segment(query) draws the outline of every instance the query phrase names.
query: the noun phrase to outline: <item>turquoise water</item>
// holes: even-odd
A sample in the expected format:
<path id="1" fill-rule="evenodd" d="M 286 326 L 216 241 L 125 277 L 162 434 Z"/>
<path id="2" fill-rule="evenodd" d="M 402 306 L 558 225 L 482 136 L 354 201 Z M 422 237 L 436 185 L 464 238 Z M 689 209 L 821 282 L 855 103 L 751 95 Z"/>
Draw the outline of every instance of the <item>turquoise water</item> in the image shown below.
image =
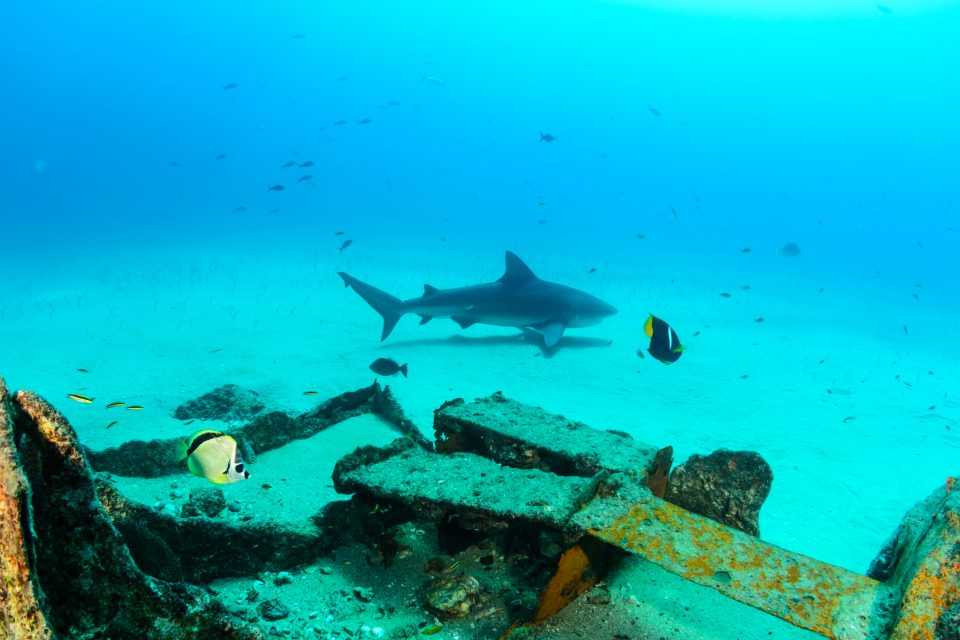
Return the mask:
<path id="1" fill-rule="evenodd" d="M 415 421 L 429 433 L 432 409 L 451 397 L 485 395 L 495 391 L 660 445 L 674 444 L 679 459 L 721 447 L 759 450 L 772 464 L 776 480 L 760 524 L 765 539 L 861 572 L 908 507 L 955 474 L 960 450 L 958 208 L 960 86 L 956 84 L 958 3 L 844 2 L 764 9 L 744 0 L 738 3 L 548 2 L 283 2 L 9 3 L 0 9 L 4 71 L 1 84 L 0 372 L 14 388 L 33 388 L 59 405 L 93 448 L 184 433 L 172 408 L 216 385 L 231 382 L 259 390 L 274 405 L 296 411 L 312 406 L 307 388 L 324 397 L 370 383 L 369 363 L 378 356 L 410 363 L 410 378 L 390 381 Z M 552 358 L 503 328 L 405 320 L 382 346 L 379 318 L 334 275 L 343 270 L 403 298 L 419 295 L 425 282 L 444 288 L 497 279 L 508 248 L 522 256 L 539 276 L 590 291 L 621 311 L 595 327 L 571 329 Z M 636 356 L 648 311 L 670 321 L 688 349 L 670 368 Z M 140 402 L 146 409 L 107 431 L 104 411 L 64 399 L 71 392 Z M 801 247 L 797 257 L 780 253 L 788 241 Z"/>

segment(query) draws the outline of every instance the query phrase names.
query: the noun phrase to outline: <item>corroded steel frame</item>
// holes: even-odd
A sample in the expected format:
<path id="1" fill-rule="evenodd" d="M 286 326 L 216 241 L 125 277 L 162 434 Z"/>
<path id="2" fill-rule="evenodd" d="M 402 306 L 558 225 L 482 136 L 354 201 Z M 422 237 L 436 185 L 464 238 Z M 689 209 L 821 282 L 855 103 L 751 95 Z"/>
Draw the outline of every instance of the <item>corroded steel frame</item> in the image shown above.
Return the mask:
<path id="1" fill-rule="evenodd" d="M 337 490 L 360 491 L 381 499 L 404 501 L 435 512 L 457 509 L 494 519 L 522 519 L 581 537 L 580 542 L 562 555 L 555 576 L 547 586 L 532 624 L 541 623 L 596 583 L 596 541 L 618 548 L 679 576 L 831 640 L 940 640 L 943 624 L 960 605 L 960 492 L 939 489 L 905 518 L 906 534 L 897 540 L 895 571 L 884 582 L 784 549 L 658 498 L 670 451 L 618 440 L 610 447 L 611 432 L 601 432 L 496 394 L 473 403 L 447 403 L 434 414 L 439 453 L 399 449 L 400 453 L 374 457 L 370 464 L 343 470 Z M 550 496 L 550 500 L 504 501 L 496 493 L 496 482 L 509 487 L 519 498 L 527 494 Z"/>

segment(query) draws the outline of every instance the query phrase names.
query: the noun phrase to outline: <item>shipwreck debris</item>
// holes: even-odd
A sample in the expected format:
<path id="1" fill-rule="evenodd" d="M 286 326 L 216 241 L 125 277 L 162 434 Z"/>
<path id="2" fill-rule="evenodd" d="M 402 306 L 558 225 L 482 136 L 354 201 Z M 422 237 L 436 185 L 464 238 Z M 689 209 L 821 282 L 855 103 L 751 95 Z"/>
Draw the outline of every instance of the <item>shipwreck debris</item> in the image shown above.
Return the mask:
<path id="1" fill-rule="evenodd" d="M 765 543 L 749 534 L 773 477 L 764 461 L 750 452 L 721 452 L 693 458 L 670 473 L 672 450 L 643 444 L 620 432 L 601 431 L 496 394 L 476 402 L 449 402 L 435 412 L 436 452 L 416 430 L 417 441 L 401 437 L 386 447 L 362 447 L 339 461 L 333 475 L 335 488 L 351 499 L 332 503 L 303 527 L 221 517 L 225 500 L 214 488 L 192 496 L 185 514 L 154 509 L 121 496 L 106 473 L 95 475 L 67 420 L 33 393 L 9 394 L 0 379 L 0 636 L 29 640 L 132 639 L 184 640 L 197 637 L 244 640 L 260 637 L 259 621 L 299 620 L 299 614 L 260 589 L 234 594 L 259 606 L 230 614 L 206 591 L 183 581 L 203 583 L 217 577 L 258 575 L 269 583 L 286 584 L 291 576 L 281 573 L 345 544 L 384 575 L 392 561 L 424 569 L 406 580 L 413 601 L 444 622 L 424 623 L 410 633 L 422 635 L 465 625 L 491 639 L 513 623 L 503 637 L 549 637 L 558 612 L 587 592 L 586 614 L 625 599 L 602 584 L 630 556 L 647 560 L 628 565 L 667 569 L 677 584 L 706 586 L 727 597 L 730 608 L 740 602 L 833 640 L 957 640 L 960 623 L 960 493 L 944 485 L 910 511 L 865 577 Z M 242 429 L 251 442 L 273 449 L 356 414 L 378 413 L 403 430 L 415 430 L 387 389 L 372 386 L 337 397 L 298 417 L 263 411 Z M 342 591 L 360 604 L 377 604 L 383 595 L 375 584 Z M 137 469 L 112 450 L 94 455 L 118 468 Z"/>
<path id="2" fill-rule="evenodd" d="M 941 486 L 907 513 L 892 540 L 879 555 L 893 559 L 886 563 L 885 572 L 890 575 L 886 583 L 893 589 L 900 604 L 893 618 L 893 627 L 888 638 L 892 640 L 912 640 L 916 639 L 951 640 L 960 637 L 960 626 L 954 626 L 960 615 L 960 493 Z M 891 554 L 888 550 L 892 544 L 895 549 Z"/>
<path id="3" fill-rule="evenodd" d="M 695 506 L 713 518 L 700 515 L 656 496 L 650 486 L 660 486 L 670 453 L 524 405 L 496 394 L 474 402 L 451 401 L 435 411 L 436 453 L 398 442 L 382 449 L 368 447 L 342 461 L 335 472 L 335 488 L 366 500 L 385 500 L 441 522 L 455 517 L 482 522 L 489 531 L 528 525 L 558 532 L 574 542 L 560 558 L 557 570 L 544 592 L 534 622 L 543 621 L 596 582 L 594 557 L 600 550 L 613 548 L 646 559 L 691 582 L 714 589 L 732 599 L 774 615 L 794 625 L 836 640 L 940 640 L 960 598 L 960 492 L 949 493 L 943 487 L 919 508 L 916 527 L 907 526 L 895 541 L 899 561 L 885 561 L 892 580 L 882 582 L 770 545 L 719 520 L 755 532 L 756 514 L 768 491 L 773 474 L 758 455 L 742 452 L 721 452 L 693 459 L 675 472 L 676 488 L 665 492 L 679 502 L 703 493 Z M 739 490 L 743 497 L 733 506 L 720 506 Z M 617 447 L 595 443 L 612 436 L 620 439 Z M 656 472 L 661 481 L 651 482 L 650 473 Z"/>
<path id="4" fill-rule="evenodd" d="M 201 584 L 220 578 L 253 575 L 263 571 L 280 571 L 311 562 L 330 550 L 331 544 L 322 531 L 307 523 L 302 527 L 291 527 L 267 521 L 235 523 L 201 514 L 190 517 L 176 517 L 128 499 L 118 492 L 109 480 L 102 476 L 96 482 L 100 501 L 123 537 L 134 560 L 149 575 L 168 581 L 183 581 Z"/>
<path id="5" fill-rule="evenodd" d="M 476 454 L 507 466 L 524 469 L 533 468 L 559 475 L 590 477 L 601 471 L 637 473 L 646 476 L 657 456 L 658 449 L 635 441 L 625 434 L 596 430 L 582 423 L 507 398 L 498 392 L 470 403 L 459 400 L 444 403 L 434 414 L 434 428 L 438 451 L 442 453 L 465 452 Z"/>
<path id="6" fill-rule="evenodd" d="M 380 417 L 398 431 L 424 447 L 433 447 L 415 425 L 407 418 L 388 387 L 382 387 L 376 381 L 370 386 L 344 393 L 329 399 L 313 409 L 297 416 L 291 416 L 281 411 L 262 412 L 246 424 L 229 431 L 239 444 L 246 460 L 252 463 L 256 454 L 282 447 L 294 440 L 308 438 L 340 422 L 356 416 L 372 413 Z M 185 468 L 178 451 L 179 438 L 145 441 L 133 440 L 116 447 L 100 451 L 86 450 L 87 456 L 95 470 L 122 476 L 157 477 L 183 473 Z M 216 390 L 203 397 L 214 394 Z"/>
<path id="7" fill-rule="evenodd" d="M 202 515 L 212 518 L 219 516 L 227 507 L 226 499 L 222 489 L 215 487 L 192 488 L 188 499 L 181 509 L 181 516 L 186 517 L 194 517 Z"/>
<path id="8" fill-rule="evenodd" d="M 5 636 L 25 640 L 44 640 L 54 638 L 88 638 L 180 640 L 201 637 L 245 640 L 256 636 L 228 621 L 220 604 L 200 589 L 186 584 L 159 581 L 144 574 L 134 563 L 121 536 L 100 501 L 92 473 L 71 426 L 61 414 L 33 393 L 20 392 L 11 397 L 0 378 L 0 509 L 0 537 L 3 586 L 0 591 L 0 630 Z"/>
<path id="9" fill-rule="evenodd" d="M 482 601 L 481 587 L 479 581 L 471 575 L 444 575 L 436 578 L 426 586 L 423 597 L 426 608 L 442 620 L 465 617 L 481 605 Z"/>
<path id="10" fill-rule="evenodd" d="M 266 406 L 256 391 L 242 388 L 234 384 L 226 384 L 211 391 L 195 399 L 183 403 L 174 410 L 173 416 L 179 420 L 217 420 L 228 421 L 249 420 L 262 411 Z"/>

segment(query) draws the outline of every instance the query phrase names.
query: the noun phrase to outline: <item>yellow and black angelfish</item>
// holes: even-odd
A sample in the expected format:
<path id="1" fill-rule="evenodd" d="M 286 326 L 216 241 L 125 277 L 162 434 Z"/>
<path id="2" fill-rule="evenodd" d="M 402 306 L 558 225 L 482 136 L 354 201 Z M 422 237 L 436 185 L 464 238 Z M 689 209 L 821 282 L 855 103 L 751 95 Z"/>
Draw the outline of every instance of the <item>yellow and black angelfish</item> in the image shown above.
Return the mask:
<path id="1" fill-rule="evenodd" d="M 248 479 L 250 475 L 238 453 L 238 446 L 235 438 L 221 432 L 207 429 L 198 431 L 182 442 L 181 456 L 186 459 L 189 471 L 198 477 L 203 477 L 216 484 L 228 484 Z"/>
<path id="2" fill-rule="evenodd" d="M 644 332 L 650 339 L 648 351 L 655 359 L 666 364 L 672 363 L 678 360 L 683 353 L 684 349 L 676 332 L 667 322 L 650 314 L 644 325 Z"/>

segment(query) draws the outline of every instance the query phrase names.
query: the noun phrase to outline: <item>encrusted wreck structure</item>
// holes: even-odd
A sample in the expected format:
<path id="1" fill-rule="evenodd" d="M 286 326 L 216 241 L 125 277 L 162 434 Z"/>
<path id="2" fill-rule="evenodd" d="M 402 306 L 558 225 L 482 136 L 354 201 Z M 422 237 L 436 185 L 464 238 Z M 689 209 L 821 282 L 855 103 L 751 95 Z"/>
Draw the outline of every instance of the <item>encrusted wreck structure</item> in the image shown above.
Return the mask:
<path id="1" fill-rule="evenodd" d="M 373 413 L 403 435 L 386 447 L 362 447 L 336 463 L 332 481 L 347 499 L 331 502 L 301 526 L 267 521 L 216 518 L 226 505 L 221 495 L 192 495 L 190 511 L 170 512 L 128 498 L 114 476 L 149 478 L 182 473 L 174 441 L 131 442 L 107 451 L 85 450 L 62 414 L 29 391 L 11 394 L 0 381 L 0 638 L 25 639 L 260 638 L 266 630 L 252 619 L 274 621 L 290 615 L 281 602 L 265 599 L 243 613 L 217 598 L 206 585 L 215 580 L 277 572 L 277 584 L 286 583 L 285 571 L 322 562 L 348 544 L 369 549 L 384 575 L 408 569 L 418 533 L 427 560 L 414 595 L 377 608 L 385 615 L 397 607 L 417 608 L 433 622 L 392 630 L 390 638 L 428 636 L 449 627 L 470 638 L 558 638 L 584 628 L 622 638 L 645 638 L 658 632 L 657 620 L 641 619 L 610 593 L 609 583 L 631 563 L 641 562 L 670 577 L 695 609 L 698 600 L 726 603 L 724 618 L 765 616 L 800 634 L 786 637 L 850 640 L 956 640 L 960 635 L 960 499 L 948 486 L 938 489 L 912 509 L 864 576 L 762 542 L 757 517 L 774 478 L 771 468 L 755 453 L 722 451 L 694 457 L 673 469 L 671 448 L 646 445 L 621 432 L 600 430 L 496 394 L 473 402 L 451 401 L 435 411 L 433 442 L 425 439 L 387 389 L 374 385 L 338 396 L 299 416 L 265 409 L 256 398 L 231 387 L 229 397 L 245 399 L 243 410 L 220 403 L 226 395 L 198 398 L 189 411 L 224 411 L 247 422 L 232 432 L 250 457 L 315 435 L 346 419 Z M 366 587 L 355 587 L 347 594 L 361 609 L 377 599 Z M 709 637 L 731 637 L 718 624 Z M 663 630 L 662 637 L 681 637 L 679 632 Z"/>

